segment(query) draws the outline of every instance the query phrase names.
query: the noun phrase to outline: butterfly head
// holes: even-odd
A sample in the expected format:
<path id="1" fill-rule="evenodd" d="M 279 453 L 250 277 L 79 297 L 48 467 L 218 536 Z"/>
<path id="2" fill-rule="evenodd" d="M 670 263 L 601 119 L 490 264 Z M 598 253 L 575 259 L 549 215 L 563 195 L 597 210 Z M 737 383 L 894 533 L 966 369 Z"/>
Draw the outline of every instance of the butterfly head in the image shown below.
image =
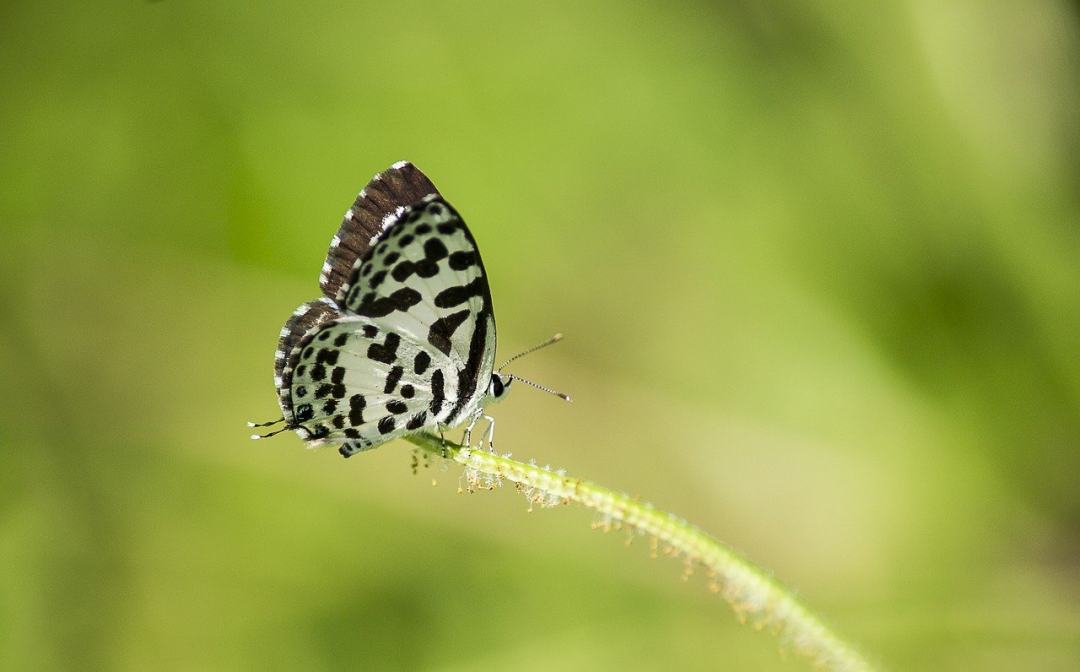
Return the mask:
<path id="1" fill-rule="evenodd" d="M 487 392 L 489 399 L 498 400 L 506 396 L 513 381 L 518 380 L 530 386 L 558 397 L 568 402 L 571 398 L 567 395 L 514 374 L 500 372 L 503 368 L 512 362 L 526 355 L 553 344 L 562 339 L 562 333 L 553 336 L 549 339 L 540 344 L 513 356 L 501 364 L 492 375 Z"/>
<path id="2" fill-rule="evenodd" d="M 498 401 L 504 398 L 509 392 L 510 387 L 514 379 L 512 375 L 495 372 L 492 375 L 487 392 L 489 398 L 493 401 Z"/>

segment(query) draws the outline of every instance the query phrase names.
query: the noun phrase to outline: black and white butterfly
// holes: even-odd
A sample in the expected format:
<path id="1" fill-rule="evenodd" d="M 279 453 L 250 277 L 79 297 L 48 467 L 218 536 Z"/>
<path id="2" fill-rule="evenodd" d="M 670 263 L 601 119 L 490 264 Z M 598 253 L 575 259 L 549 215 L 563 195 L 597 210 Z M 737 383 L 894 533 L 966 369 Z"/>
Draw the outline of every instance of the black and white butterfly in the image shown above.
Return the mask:
<path id="1" fill-rule="evenodd" d="M 472 427 L 482 418 L 488 420 L 487 443 L 492 444 L 494 420 L 483 413 L 485 404 L 505 396 L 516 379 L 555 393 L 519 377 L 494 370 L 496 326 L 488 281 L 476 241 L 455 209 L 443 199 L 429 179 L 411 163 L 401 162 L 374 176 L 349 209 L 331 245 L 319 280 L 324 297 L 301 305 L 282 328 L 275 361 L 275 380 L 283 419 L 259 427 L 285 422 L 284 428 L 265 437 L 291 428 L 311 446 L 338 445 L 345 458 L 406 434 L 466 426 L 465 443 L 470 444 Z M 558 335 L 529 352 L 560 339 Z"/>

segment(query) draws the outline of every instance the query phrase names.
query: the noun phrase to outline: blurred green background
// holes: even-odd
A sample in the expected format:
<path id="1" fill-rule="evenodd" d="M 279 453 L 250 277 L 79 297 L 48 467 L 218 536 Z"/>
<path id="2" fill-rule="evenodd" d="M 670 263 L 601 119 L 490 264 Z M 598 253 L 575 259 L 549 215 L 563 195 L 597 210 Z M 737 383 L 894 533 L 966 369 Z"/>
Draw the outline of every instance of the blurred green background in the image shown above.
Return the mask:
<path id="1" fill-rule="evenodd" d="M 567 342 L 521 363 L 517 371 L 574 394 L 573 406 L 521 388 L 498 411 L 500 448 L 642 496 L 697 523 L 771 570 L 874 659 L 893 669 L 1063 670 L 1080 668 L 1080 25 L 1076 2 L 738 2 L 707 3 L 195 3 L 166 0 L 154 3 L 5 3 L 0 10 L 0 372 L 7 394 L 0 411 L 0 669 L 700 670 L 805 668 L 778 655 L 776 641 L 742 626 L 698 578 L 682 584 L 679 565 L 589 529 L 590 513 L 571 508 L 531 513 L 513 490 L 457 496 L 458 469 L 409 472 L 410 446 L 396 443 L 345 462 L 334 451 L 306 452 L 295 435 L 253 444 L 243 421 L 276 416 L 271 364 L 279 327 L 296 305 L 315 296 L 324 253 L 345 209 L 373 173 L 404 157 L 418 163 L 465 216 L 483 249 L 498 312 L 503 357 L 560 330 Z"/>

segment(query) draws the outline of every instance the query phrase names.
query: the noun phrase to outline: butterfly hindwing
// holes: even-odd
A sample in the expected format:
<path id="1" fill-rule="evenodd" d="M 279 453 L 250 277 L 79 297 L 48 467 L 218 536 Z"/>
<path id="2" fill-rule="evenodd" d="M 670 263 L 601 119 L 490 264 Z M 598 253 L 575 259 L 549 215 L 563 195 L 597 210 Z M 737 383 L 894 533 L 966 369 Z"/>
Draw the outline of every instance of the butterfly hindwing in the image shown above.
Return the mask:
<path id="1" fill-rule="evenodd" d="M 447 358 L 456 371 L 460 384 L 453 399 L 453 410 L 446 423 L 454 425 L 469 413 L 483 395 L 485 385 L 491 374 L 495 342 L 495 326 L 486 274 L 474 239 L 457 212 L 439 196 L 428 196 L 423 201 L 406 208 L 392 221 L 366 257 L 359 260 L 348 283 L 342 285 L 342 307 L 347 312 L 370 320 L 381 328 L 401 336 Z"/>
<path id="2" fill-rule="evenodd" d="M 321 326 L 307 336 L 298 347 L 295 367 L 289 381 L 288 395 L 297 431 L 313 444 L 344 443 L 342 452 L 347 455 L 363 450 L 410 432 L 433 428 L 447 419 L 453 409 L 450 400 L 455 396 L 457 385 L 456 370 L 445 356 L 396 332 L 382 329 L 368 319 L 347 316 Z"/>

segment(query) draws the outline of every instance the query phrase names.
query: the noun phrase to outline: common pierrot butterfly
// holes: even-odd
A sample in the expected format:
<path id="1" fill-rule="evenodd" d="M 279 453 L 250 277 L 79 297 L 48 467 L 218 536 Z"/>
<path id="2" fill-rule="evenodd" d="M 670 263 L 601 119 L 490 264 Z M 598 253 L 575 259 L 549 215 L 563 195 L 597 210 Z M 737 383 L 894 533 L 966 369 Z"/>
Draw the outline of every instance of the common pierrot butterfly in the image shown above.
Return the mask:
<path id="1" fill-rule="evenodd" d="M 333 238 L 319 279 L 324 297 L 299 306 L 282 328 L 275 358 L 275 382 L 283 418 L 250 426 L 270 426 L 284 422 L 282 429 L 252 438 L 263 438 L 291 429 L 312 446 L 337 445 L 345 458 L 411 432 L 448 430 L 465 424 L 464 444 L 471 445 L 472 429 L 481 418 L 487 419 L 486 444 L 493 446 L 494 419 L 484 413 L 485 404 L 504 398 L 515 379 L 570 400 L 567 396 L 495 368 L 496 326 L 488 280 L 476 241 L 460 216 L 419 169 L 407 162 L 399 162 L 375 176 L 359 194 Z M 558 335 L 502 364 L 561 339 Z"/>

